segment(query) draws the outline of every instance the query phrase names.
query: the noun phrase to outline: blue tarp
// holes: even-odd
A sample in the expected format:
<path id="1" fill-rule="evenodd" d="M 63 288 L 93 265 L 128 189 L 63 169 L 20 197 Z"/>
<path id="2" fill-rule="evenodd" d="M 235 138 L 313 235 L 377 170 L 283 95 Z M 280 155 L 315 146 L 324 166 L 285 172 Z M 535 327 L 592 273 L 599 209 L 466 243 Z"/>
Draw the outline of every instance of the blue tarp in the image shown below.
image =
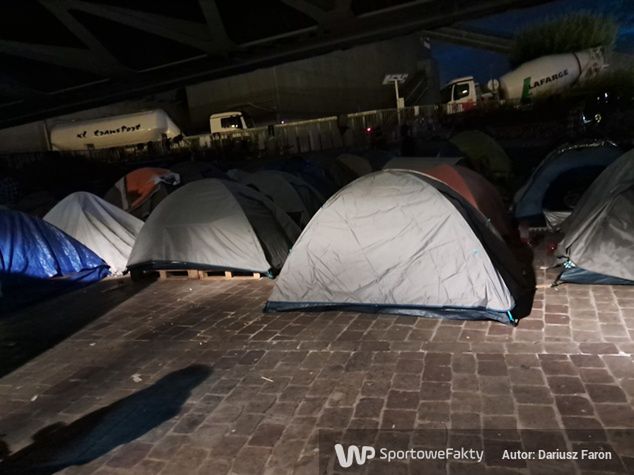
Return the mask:
<path id="1" fill-rule="evenodd" d="M 103 260 L 83 245 L 54 226 L 38 218 L 16 211 L 0 210 L 0 286 L 1 293 L 0 308 L 9 308 L 80 287 L 100 280 L 109 274 L 109 267 Z"/>

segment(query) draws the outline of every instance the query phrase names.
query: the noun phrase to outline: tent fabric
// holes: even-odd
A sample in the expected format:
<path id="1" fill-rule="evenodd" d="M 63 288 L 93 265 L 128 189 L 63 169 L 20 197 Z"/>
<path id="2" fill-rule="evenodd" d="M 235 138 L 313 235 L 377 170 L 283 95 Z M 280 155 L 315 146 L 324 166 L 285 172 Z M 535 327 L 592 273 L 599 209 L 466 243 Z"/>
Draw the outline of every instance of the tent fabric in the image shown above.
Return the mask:
<path id="1" fill-rule="evenodd" d="M 451 137 L 450 142 L 454 145 L 468 158 L 470 163 L 473 168 L 486 176 L 490 176 L 493 178 L 505 179 L 509 177 L 512 171 L 511 160 L 501 146 L 490 136 L 478 130 L 470 130 L 461 132 Z"/>
<path id="2" fill-rule="evenodd" d="M 433 159 L 410 157 L 397 157 L 386 164 L 387 169 L 397 169 L 419 171 L 443 182 L 460 195 L 487 218 L 502 237 L 508 237 L 512 235 L 511 227 L 502 198 L 496 188 L 482 176 L 474 171 L 462 166 L 456 166 L 452 163 L 460 158 L 449 158 L 446 163 L 438 162 Z"/>
<path id="3" fill-rule="evenodd" d="M 116 182 L 114 186 L 110 189 L 104 197 L 105 200 L 127 211 L 140 219 L 145 219 L 151 212 L 169 193 L 169 186 L 177 186 L 180 182 L 180 176 L 167 169 L 159 168 L 144 167 L 135 170 L 129 173 Z"/>
<path id="4" fill-rule="evenodd" d="M 214 178 L 227 179 L 228 177 L 226 173 L 219 168 L 210 163 L 198 161 L 185 161 L 170 165 L 170 170 L 174 173 L 179 175 L 180 179 L 180 184 L 186 184 L 195 181 L 207 178 Z"/>
<path id="5" fill-rule="evenodd" d="M 443 182 L 465 199 L 470 204 L 481 212 L 491 223 L 501 236 L 505 237 L 511 235 L 511 225 L 507 217 L 503 200 L 495 187 L 483 177 L 476 172 L 467 168 L 459 166 L 441 165 L 429 169 L 424 173 Z"/>
<path id="6" fill-rule="evenodd" d="M 0 210 L 0 287 L 2 291 L 2 307 L 9 305 L 27 303 L 52 295 L 77 288 L 102 279 L 109 274 L 108 265 L 99 257 L 83 245 L 56 227 L 38 218 L 16 211 Z"/>
<path id="7" fill-rule="evenodd" d="M 544 217 L 548 230 L 552 232 L 556 232 L 560 230 L 562 224 L 565 220 L 571 216 L 572 211 L 556 211 L 544 209 L 543 212 Z"/>
<path id="8" fill-rule="evenodd" d="M 529 286 L 503 241 L 494 233 L 479 213 L 443 183 L 415 172 L 394 170 L 374 173 L 360 178 L 334 195 L 313 218 L 292 249 L 266 306 L 265 311 L 337 309 L 393 313 L 421 316 L 440 316 L 457 319 L 488 318 L 509 323 L 508 311 L 526 312 L 530 305 L 526 300 L 530 293 Z"/>
<path id="9" fill-rule="evenodd" d="M 137 236 L 143 225 L 143 221 L 98 197 L 90 193 L 84 192 L 77 192 L 69 195 L 61 201 L 45 216 L 44 220 L 62 230 L 81 243 L 100 257 L 109 265 L 113 274 L 121 274 L 125 271 L 129 256 Z"/>
<path id="10" fill-rule="evenodd" d="M 594 283 L 634 283 L 634 150 L 631 150 L 609 166 L 605 170 L 585 193 L 572 214 L 562 225 L 565 235 L 558 247 L 558 254 L 563 257 L 565 269 L 559 279 L 565 282 Z"/>
<path id="11" fill-rule="evenodd" d="M 384 170 L 393 169 L 397 169 L 412 170 L 425 173 L 428 170 L 433 167 L 441 165 L 448 165 L 453 166 L 457 165 L 466 166 L 467 164 L 466 160 L 462 157 L 409 157 L 402 156 L 398 157 L 395 157 L 388 161 L 383 167 Z"/>
<path id="12" fill-rule="evenodd" d="M 615 161 L 621 154 L 620 148 L 603 140 L 562 146 L 549 153 L 534 171 L 524 186 L 517 191 L 514 198 L 514 214 L 517 219 L 523 219 L 527 220 L 540 218 L 545 207 L 551 211 L 562 211 L 571 210 L 575 203 L 569 203 L 575 199 L 566 199 L 566 193 L 577 193 L 586 189 L 605 167 Z M 560 195 L 560 198 L 548 199 L 550 195 Z"/>
<path id="13" fill-rule="evenodd" d="M 320 165 L 314 161 L 295 157 L 290 159 L 277 160 L 264 165 L 261 169 L 284 171 L 294 175 L 304 180 L 320 192 L 321 195 L 326 198 L 329 197 L 339 189 L 340 185 L 338 185 L 330 174 L 326 171 L 326 167 Z"/>
<path id="14" fill-rule="evenodd" d="M 356 178 L 374 172 L 373 168 L 369 160 L 362 156 L 345 153 L 338 156 L 336 160 L 355 174 Z"/>
<path id="15" fill-rule="evenodd" d="M 192 268 L 274 273 L 282 267 L 290 248 L 300 233 L 299 228 L 287 215 L 262 194 L 246 186 L 234 182 L 216 179 L 205 179 L 188 184 L 174 192 L 159 205 L 145 223 L 133 247 L 128 264 L 129 269 Z"/>
<path id="16" fill-rule="evenodd" d="M 284 211 L 303 228 L 325 200 L 313 187 L 300 178 L 285 172 L 264 170 L 251 173 L 247 173 L 236 170 L 230 170 L 229 176 L 242 184 L 253 187 L 268 197 L 280 208 Z"/>
<path id="17" fill-rule="evenodd" d="M 371 166 L 373 171 L 377 171 L 383 169 L 384 165 L 390 160 L 394 158 L 395 153 L 389 150 L 373 149 L 361 149 L 363 150 L 354 151 L 353 153 L 360 156 L 365 158 L 369 162 Z"/>
<path id="18" fill-rule="evenodd" d="M 437 137 L 432 139 L 414 138 L 414 151 L 416 156 L 426 157 L 430 157 L 434 156 L 439 157 L 462 157 L 464 154 L 458 147 L 449 141 Z"/>

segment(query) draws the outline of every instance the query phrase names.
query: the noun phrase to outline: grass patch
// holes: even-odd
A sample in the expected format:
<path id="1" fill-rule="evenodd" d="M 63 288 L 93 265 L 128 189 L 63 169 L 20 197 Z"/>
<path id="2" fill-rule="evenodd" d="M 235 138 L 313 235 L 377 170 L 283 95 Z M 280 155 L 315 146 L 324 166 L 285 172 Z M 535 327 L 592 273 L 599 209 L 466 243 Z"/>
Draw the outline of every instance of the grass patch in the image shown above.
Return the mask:
<path id="1" fill-rule="evenodd" d="M 515 37 L 510 56 L 510 60 L 513 67 L 536 58 L 547 55 L 576 52 L 595 47 L 602 46 L 607 50 L 611 49 L 615 43 L 619 26 L 613 18 L 606 16 L 601 16 L 588 12 L 577 12 L 560 17 L 522 31 Z"/>

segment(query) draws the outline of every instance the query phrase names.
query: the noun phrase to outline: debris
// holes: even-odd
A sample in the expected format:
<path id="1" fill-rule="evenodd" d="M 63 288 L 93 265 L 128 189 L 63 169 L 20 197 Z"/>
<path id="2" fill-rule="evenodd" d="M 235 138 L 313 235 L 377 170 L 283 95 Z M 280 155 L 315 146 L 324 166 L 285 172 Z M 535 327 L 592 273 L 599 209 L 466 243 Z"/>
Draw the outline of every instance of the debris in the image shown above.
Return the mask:
<path id="1" fill-rule="evenodd" d="M 136 373 L 132 375 L 131 378 L 133 382 L 138 383 L 142 381 L 141 375 L 138 373 Z"/>
<path id="2" fill-rule="evenodd" d="M 270 383 L 274 382 L 274 380 L 266 377 L 265 376 L 261 376 L 261 380 L 262 379 L 268 382 L 272 382 Z"/>
<path id="3" fill-rule="evenodd" d="M 94 342 L 92 342 L 88 345 L 92 347 L 96 345 L 96 343 Z"/>
<path id="4" fill-rule="evenodd" d="M 35 402 L 38 398 L 38 395 L 34 395 L 30 400 L 31 402 Z"/>

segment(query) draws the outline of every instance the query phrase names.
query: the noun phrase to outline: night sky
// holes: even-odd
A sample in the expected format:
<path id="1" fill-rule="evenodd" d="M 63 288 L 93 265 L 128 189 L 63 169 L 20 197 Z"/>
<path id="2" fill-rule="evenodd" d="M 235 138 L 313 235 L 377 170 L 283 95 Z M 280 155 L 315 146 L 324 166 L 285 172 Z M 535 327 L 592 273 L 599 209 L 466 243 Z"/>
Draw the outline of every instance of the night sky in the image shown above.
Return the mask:
<path id="1" fill-rule="evenodd" d="M 578 11 L 587 11 L 612 15 L 621 25 L 617 46 L 617 50 L 626 52 L 630 51 L 634 53 L 634 0 L 561 0 L 531 8 L 516 10 L 465 23 L 467 27 L 505 36 L 512 36 L 514 32 L 528 26 L 540 23 L 549 18 L 556 17 L 562 14 Z M 504 55 L 472 48 L 459 46 L 437 41 L 432 41 L 432 49 L 434 56 L 439 62 L 441 80 L 443 84 L 456 77 L 473 75 L 481 82 L 485 82 L 492 77 L 498 77 L 510 69 L 506 56 Z"/>

